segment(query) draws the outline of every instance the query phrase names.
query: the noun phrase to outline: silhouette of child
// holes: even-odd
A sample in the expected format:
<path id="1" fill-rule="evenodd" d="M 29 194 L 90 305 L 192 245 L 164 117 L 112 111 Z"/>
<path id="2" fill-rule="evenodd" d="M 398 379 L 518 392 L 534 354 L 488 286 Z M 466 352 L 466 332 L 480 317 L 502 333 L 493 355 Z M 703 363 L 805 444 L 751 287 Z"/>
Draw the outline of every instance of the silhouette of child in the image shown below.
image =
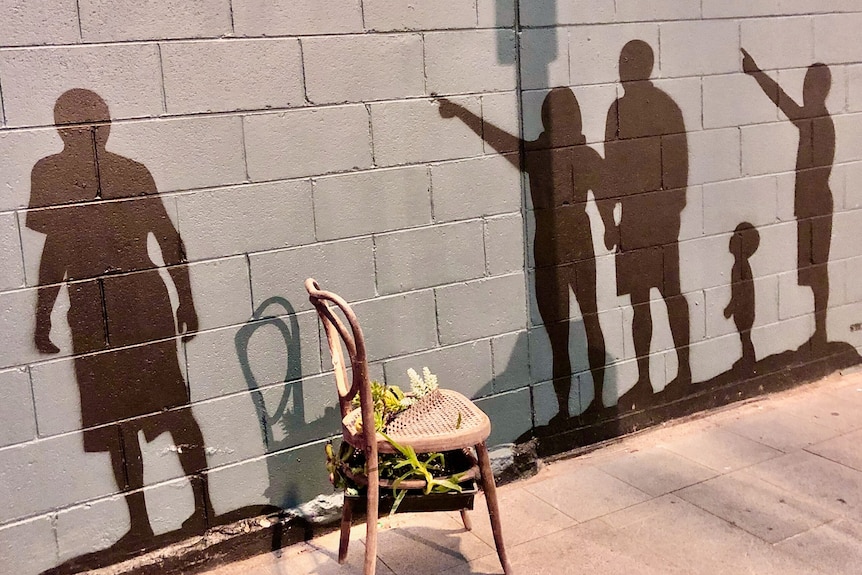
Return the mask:
<path id="1" fill-rule="evenodd" d="M 756 360 L 755 351 L 751 338 L 751 331 L 755 317 L 755 295 L 753 281 L 753 276 L 749 260 L 759 247 L 759 233 L 749 222 L 743 222 L 736 227 L 729 243 L 729 248 L 735 259 L 732 271 L 731 300 L 724 310 L 724 316 L 728 318 L 733 317 L 742 342 L 742 358 L 734 365 L 734 369 L 753 370 Z"/>

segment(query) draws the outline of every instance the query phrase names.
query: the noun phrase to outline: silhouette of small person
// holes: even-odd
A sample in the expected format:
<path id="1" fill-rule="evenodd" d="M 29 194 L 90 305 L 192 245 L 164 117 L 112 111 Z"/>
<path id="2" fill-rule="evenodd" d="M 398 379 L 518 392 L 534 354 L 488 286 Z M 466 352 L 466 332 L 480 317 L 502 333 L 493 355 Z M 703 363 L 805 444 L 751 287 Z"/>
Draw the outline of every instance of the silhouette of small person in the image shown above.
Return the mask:
<path id="1" fill-rule="evenodd" d="M 822 348 L 827 343 L 826 322 L 829 293 L 829 279 L 827 265 L 831 245 L 833 198 L 829 183 L 835 152 L 835 128 L 826 106 L 826 100 L 831 88 L 831 71 L 825 64 L 818 63 L 808 67 L 803 86 L 803 105 L 799 105 L 771 78 L 759 69 L 751 55 L 743 49 L 743 70 L 756 80 L 764 92 L 793 123 L 800 132 L 796 168 L 794 213 L 797 218 L 798 246 L 798 285 L 811 287 L 814 296 L 815 330 L 812 340 L 815 348 Z"/>
<path id="2" fill-rule="evenodd" d="M 605 152 L 605 176 L 597 198 L 599 211 L 605 224 L 605 242 L 608 249 L 616 249 L 617 295 L 629 295 L 633 306 L 632 332 L 639 377 L 635 385 L 620 401 L 626 403 L 649 400 L 653 393 L 649 369 L 649 357 L 653 328 L 649 301 L 651 289 L 656 288 L 664 299 L 667 307 L 671 333 L 678 358 L 678 374 L 666 389 L 682 390 L 692 380 L 689 358 L 690 331 L 688 302 L 681 294 L 678 241 L 688 182 L 688 150 L 683 117 L 680 109 L 672 99 L 650 81 L 654 63 L 654 53 L 649 44 L 638 39 L 627 43 L 620 52 L 619 69 L 624 95 L 615 101 L 607 114 Z M 614 210 L 618 204 L 621 208 L 619 224 L 615 223 Z"/>
<path id="3" fill-rule="evenodd" d="M 588 410 L 601 410 L 605 368 L 605 343 L 597 312 L 595 255 L 589 218 L 586 209 L 588 191 L 597 187 L 601 172 L 601 156 L 587 145 L 583 134 L 580 107 L 574 94 L 569 88 L 555 88 L 546 97 L 542 106 L 543 131 L 535 141 L 522 141 L 459 105 L 444 98 L 439 98 L 440 114 L 445 118 L 457 117 L 501 154 L 520 149 L 524 151 L 524 171 L 528 173 L 536 227 L 533 249 L 535 264 L 535 288 L 538 306 L 551 342 L 553 357 L 553 383 L 559 406 L 555 421 L 566 421 L 571 415 L 568 410 L 572 371 L 569 353 L 569 288 L 573 290 L 582 314 L 588 349 L 588 360 L 594 383 L 594 399 Z M 519 159 L 515 154 L 503 155 L 514 165 L 520 167 Z"/>
<path id="4" fill-rule="evenodd" d="M 143 492 L 144 472 L 138 433 L 143 432 L 147 442 L 166 431 L 172 434 L 182 468 L 188 476 L 200 473 L 207 465 L 202 433 L 189 408 L 189 396 L 180 367 L 175 340 L 178 331 L 190 339 L 198 326 L 188 275 L 181 238 L 169 218 L 149 171 L 142 164 L 105 150 L 111 122 L 107 104 L 94 92 L 77 88 L 61 94 L 54 108 L 55 122 L 64 146 L 62 152 L 39 160 L 32 170 L 31 199 L 25 225 L 46 236 L 40 263 L 34 344 L 42 354 L 60 351 L 51 341 L 51 314 L 62 283 L 68 286 L 70 305 L 68 315 L 81 407 L 84 447 L 87 452 L 109 452 L 118 488 L 124 491 L 130 517 L 130 530 L 115 546 L 119 548 L 144 543 L 153 536 Z M 186 529 L 202 529 L 212 510 L 206 476 L 191 478 L 196 512 L 183 524 Z M 155 237 L 179 296 L 176 322 L 166 286 L 147 252 L 148 236 Z"/>
<path id="5" fill-rule="evenodd" d="M 742 357 L 734 368 L 749 372 L 753 371 L 756 360 L 755 350 L 751 338 L 751 331 L 755 318 L 755 294 L 752 271 L 749 260 L 759 247 L 760 236 L 756 229 L 748 222 L 743 222 L 736 227 L 729 243 L 729 248 L 734 257 L 734 264 L 732 270 L 731 300 L 724 310 L 725 318 L 733 317 L 742 345 Z"/>

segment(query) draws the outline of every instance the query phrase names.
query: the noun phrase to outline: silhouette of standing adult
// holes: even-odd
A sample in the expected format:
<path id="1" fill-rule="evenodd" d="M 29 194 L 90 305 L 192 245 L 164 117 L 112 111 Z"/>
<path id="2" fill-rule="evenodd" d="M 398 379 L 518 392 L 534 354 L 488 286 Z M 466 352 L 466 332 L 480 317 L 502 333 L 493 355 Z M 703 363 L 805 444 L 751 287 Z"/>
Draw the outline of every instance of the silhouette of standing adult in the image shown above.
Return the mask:
<path id="1" fill-rule="evenodd" d="M 42 159 L 33 167 L 30 206 L 26 219 L 26 226 L 46 236 L 40 263 L 34 344 L 42 354 L 60 351 L 50 340 L 51 314 L 62 283 L 68 286 L 70 305 L 68 316 L 81 406 L 84 447 L 87 452 L 109 451 L 117 484 L 124 491 L 130 517 L 130 530 L 114 547 L 119 548 L 144 544 L 154 536 L 144 498 L 144 472 L 138 433 L 142 431 L 148 442 L 167 430 L 172 434 L 183 470 L 189 477 L 207 468 L 202 434 L 188 406 L 189 396 L 179 364 L 175 338 L 178 331 L 168 291 L 147 251 L 148 236 L 154 235 L 179 296 L 180 304 L 175 318 L 187 340 L 198 327 L 189 281 L 182 241 L 167 214 L 150 173 L 142 164 L 105 150 L 111 123 L 107 104 L 94 92 L 76 88 L 61 95 L 54 108 L 55 122 L 64 145 L 62 152 Z M 190 478 L 195 498 L 195 513 L 183 524 L 186 529 L 202 529 L 212 512 L 206 476 Z"/>
<path id="2" fill-rule="evenodd" d="M 826 100 L 831 88 L 831 70 L 824 64 L 818 63 L 808 67 L 803 86 L 803 106 L 798 104 L 771 78 L 759 69 L 751 55 L 743 49 L 743 70 L 756 80 L 764 92 L 793 123 L 800 132 L 796 168 L 794 211 L 797 221 L 797 245 L 798 285 L 810 287 L 814 296 L 815 328 L 812 341 L 815 348 L 823 348 L 827 342 L 826 321 L 829 293 L 829 279 L 827 265 L 831 245 L 833 200 L 829 183 L 835 152 L 835 128 L 826 106 Z"/>
<path id="3" fill-rule="evenodd" d="M 542 104 L 543 131 L 535 141 L 524 141 L 481 118 L 463 107 L 444 98 L 439 98 L 440 114 L 445 118 L 457 117 L 501 154 L 518 148 L 524 151 L 524 170 L 529 176 L 536 228 L 533 249 L 535 264 L 535 289 L 538 306 L 551 342 L 553 357 L 553 383 L 559 407 L 555 421 L 565 422 L 571 415 L 568 409 L 572 372 L 569 350 L 569 288 L 573 290 L 581 310 L 587 340 L 589 364 L 594 383 L 594 399 L 588 410 L 601 410 L 605 367 L 605 343 L 597 312 L 595 255 L 589 218 L 586 209 L 588 191 L 597 187 L 601 172 L 601 156 L 587 145 L 583 134 L 580 108 L 573 92 L 567 88 L 553 88 Z M 515 155 L 503 155 L 514 165 L 520 167 L 519 160 Z"/>
<path id="4" fill-rule="evenodd" d="M 608 249 L 616 249 L 617 295 L 630 295 L 633 308 L 632 332 L 638 367 L 638 379 L 633 389 L 621 398 L 621 402 L 645 401 L 653 394 L 649 370 L 649 355 L 653 329 L 649 300 L 651 288 L 657 288 L 666 303 L 671 331 L 678 358 L 678 375 L 667 387 L 678 389 L 691 381 L 689 354 L 690 332 L 688 302 L 681 294 L 678 240 L 688 181 L 688 152 L 684 121 L 680 109 L 672 99 L 650 81 L 654 63 L 653 49 L 646 42 L 634 39 L 625 45 L 620 55 L 619 68 L 624 95 L 616 100 L 609 110 L 606 124 L 605 175 L 597 197 L 599 210 L 605 224 L 605 241 Z M 621 206 L 620 224 L 615 223 L 614 212 L 617 203 Z"/>

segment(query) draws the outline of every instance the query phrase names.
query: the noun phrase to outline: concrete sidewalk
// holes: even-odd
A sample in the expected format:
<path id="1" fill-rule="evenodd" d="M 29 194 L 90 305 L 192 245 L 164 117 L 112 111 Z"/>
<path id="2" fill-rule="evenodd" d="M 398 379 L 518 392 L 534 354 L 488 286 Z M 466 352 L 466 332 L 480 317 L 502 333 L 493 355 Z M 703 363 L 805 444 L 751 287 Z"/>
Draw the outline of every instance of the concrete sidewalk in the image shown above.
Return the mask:
<path id="1" fill-rule="evenodd" d="M 862 573 L 862 372 L 857 371 L 683 422 L 663 426 L 601 448 L 589 454 L 547 464 L 536 477 L 502 487 L 500 492 L 506 543 L 516 575 L 584 573 L 639 575 L 704 574 L 765 574 L 798 575 Z M 457 513 L 405 514 L 381 520 L 378 573 L 382 575 L 502 574 L 493 545 L 484 499 L 479 497 L 471 515 L 475 529 L 465 532 Z M 337 532 L 273 553 L 218 568 L 210 575 L 352 575 L 361 573 L 364 525 L 354 526 L 348 565 L 337 565 Z"/>

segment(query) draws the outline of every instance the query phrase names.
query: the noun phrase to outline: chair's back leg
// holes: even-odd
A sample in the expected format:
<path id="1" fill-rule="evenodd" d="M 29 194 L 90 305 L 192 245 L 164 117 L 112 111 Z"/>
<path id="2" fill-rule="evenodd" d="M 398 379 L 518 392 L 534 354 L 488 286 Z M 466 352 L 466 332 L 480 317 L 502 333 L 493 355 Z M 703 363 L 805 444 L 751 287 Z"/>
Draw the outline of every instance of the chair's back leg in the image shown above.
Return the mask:
<path id="1" fill-rule="evenodd" d="M 338 559 L 339 564 L 343 564 L 346 560 L 348 551 L 351 526 L 352 521 L 353 501 L 352 499 L 345 497 L 344 499 L 341 524 L 340 541 Z"/>
<path id="2" fill-rule="evenodd" d="M 466 508 L 460 510 L 460 513 L 465 530 L 470 531 L 472 530 L 472 523 L 468 514 L 468 510 Z"/>
<path id="3" fill-rule="evenodd" d="M 506 575 L 512 575 L 512 571 L 510 566 L 504 546 L 499 508 L 496 491 L 496 487 L 488 453 L 486 443 L 483 442 L 476 445 L 477 452 L 480 468 L 482 484 L 485 495 L 489 513 L 490 521 L 497 551 L 501 564 Z"/>
<path id="4" fill-rule="evenodd" d="M 367 496 L 366 539 L 366 547 L 364 567 L 364 575 L 375 575 L 376 567 L 377 531 L 379 496 L 379 486 L 378 469 L 375 462 L 373 469 L 369 460 L 369 468 L 367 474 L 368 479 Z"/>

